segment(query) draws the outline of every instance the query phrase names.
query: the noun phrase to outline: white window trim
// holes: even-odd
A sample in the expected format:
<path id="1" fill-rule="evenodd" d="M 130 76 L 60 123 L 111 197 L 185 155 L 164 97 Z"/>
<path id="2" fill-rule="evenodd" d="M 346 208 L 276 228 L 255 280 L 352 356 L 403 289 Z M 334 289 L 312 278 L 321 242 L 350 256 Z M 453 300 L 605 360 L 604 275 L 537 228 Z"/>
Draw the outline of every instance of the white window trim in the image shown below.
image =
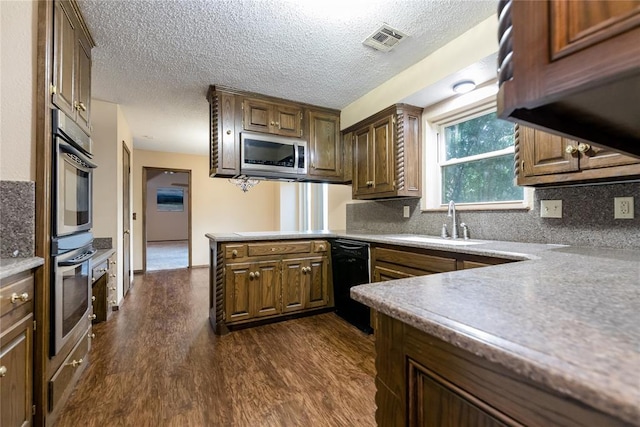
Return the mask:
<path id="1" fill-rule="evenodd" d="M 467 157 L 463 160 L 453 159 L 443 163 L 439 162 L 440 156 L 438 139 L 441 127 L 453 124 L 457 121 L 468 120 L 472 115 L 479 116 L 495 110 L 497 85 L 488 84 L 464 95 L 453 97 L 426 109 L 422 116 L 424 133 L 423 179 L 423 193 L 421 201 L 421 211 L 442 211 L 447 210 L 447 206 L 441 203 L 441 181 L 440 166 L 470 161 L 471 157 Z M 533 202 L 533 189 L 525 186 L 524 190 L 523 201 L 507 202 L 463 203 L 456 204 L 457 209 L 462 210 L 530 210 Z M 495 156 L 497 152 L 477 154 L 478 159 Z M 502 154 L 513 153 L 513 148 L 506 148 Z"/>

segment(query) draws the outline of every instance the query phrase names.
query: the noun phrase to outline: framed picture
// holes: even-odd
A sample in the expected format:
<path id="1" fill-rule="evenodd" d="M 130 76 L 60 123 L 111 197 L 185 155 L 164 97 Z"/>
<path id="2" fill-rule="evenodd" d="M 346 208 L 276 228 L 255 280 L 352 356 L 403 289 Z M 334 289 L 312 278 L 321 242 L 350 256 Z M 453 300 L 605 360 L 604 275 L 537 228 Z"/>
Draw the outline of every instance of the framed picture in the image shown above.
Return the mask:
<path id="1" fill-rule="evenodd" d="M 178 188 L 157 188 L 157 211 L 164 211 L 179 212 L 184 211 L 184 189 Z"/>

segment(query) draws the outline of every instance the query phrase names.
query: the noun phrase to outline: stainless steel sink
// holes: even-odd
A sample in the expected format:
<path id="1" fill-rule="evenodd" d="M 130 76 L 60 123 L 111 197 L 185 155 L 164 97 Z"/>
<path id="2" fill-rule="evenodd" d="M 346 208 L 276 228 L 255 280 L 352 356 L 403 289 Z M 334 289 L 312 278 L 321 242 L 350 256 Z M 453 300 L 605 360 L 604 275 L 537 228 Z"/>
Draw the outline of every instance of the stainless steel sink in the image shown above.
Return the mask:
<path id="1" fill-rule="evenodd" d="M 404 236 L 389 236 L 393 239 L 413 242 L 424 243 L 429 243 L 443 245 L 449 245 L 458 246 L 483 244 L 487 242 L 480 241 L 462 240 L 458 240 L 446 239 L 434 237 L 427 237 L 415 235 L 408 235 Z"/>

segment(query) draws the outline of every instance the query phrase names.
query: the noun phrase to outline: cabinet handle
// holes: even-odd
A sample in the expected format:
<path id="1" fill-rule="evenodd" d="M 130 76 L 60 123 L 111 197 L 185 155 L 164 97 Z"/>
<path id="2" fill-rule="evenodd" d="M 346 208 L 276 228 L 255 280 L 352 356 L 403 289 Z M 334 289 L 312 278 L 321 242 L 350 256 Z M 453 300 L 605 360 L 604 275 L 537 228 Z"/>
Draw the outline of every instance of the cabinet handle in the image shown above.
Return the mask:
<path id="1" fill-rule="evenodd" d="M 92 296 L 91 299 L 92 302 L 95 302 L 96 301 L 96 297 L 94 296 Z"/>
<path id="2" fill-rule="evenodd" d="M 116 287 L 109 287 L 110 290 L 115 291 L 116 289 Z"/>
<path id="3" fill-rule="evenodd" d="M 116 262 L 117 261 L 113 260 L 109 262 L 113 265 L 117 264 L 116 263 Z"/>
<path id="4" fill-rule="evenodd" d="M 373 181 L 367 181 L 366 184 L 368 186 L 373 186 Z"/>
<path id="5" fill-rule="evenodd" d="M 88 110 L 87 109 L 85 105 L 84 106 L 83 102 L 79 102 L 78 105 L 78 109 L 84 111 Z"/>
<path id="6" fill-rule="evenodd" d="M 126 234 L 130 234 L 130 230 L 127 229 L 122 233 Z"/>
<path id="7" fill-rule="evenodd" d="M 325 246 L 323 245 L 319 245 L 318 248 L 319 251 L 323 251 L 325 250 Z"/>
<path id="8" fill-rule="evenodd" d="M 115 275 L 117 274 L 113 273 L 109 275 L 111 276 L 110 277 L 114 278 L 117 276 Z"/>
<path id="9" fill-rule="evenodd" d="M 583 143 L 579 143 L 577 149 L 579 152 L 584 154 L 590 151 L 591 150 L 591 146 L 589 144 Z"/>
<path id="10" fill-rule="evenodd" d="M 231 130 L 227 130 L 226 133 L 227 135 L 231 135 L 232 131 Z"/>
<path id="11" fill-rule="evenodd" d="M 95 337 L 95 333 L 90 333 L 92 332 L 88 333 L 88 335 L 87 335 L 89 339 L 94 339 Z"/>
<path id="12" fill-rule="evenodd" d="M 255 274 L 254 272 L 250 272 L 249 275 L 249 279 L 252 280 L 255 278 Z"/>
<path id="13" fill-rule="evenodd" d="M 274 120 L 273 122 L 272 120 L 270 123 L 271 126 L 274 126 L 275 124 Z"/>
<path id="14" fill-rule="evenodd" d="M 96 278 L 94 277 L 92 277 L 91 281 L 92 279 L 92 283 L 96 282 Z"/>
<path id="15" fill-rule="evenodd" d="M 280 130 L 280 123 L 279 122 L 275 122 L 275 124 Z"/>
<path id="16" fill-rule="evenodd" d="M 65 366 L 69 366 L 76 367 L 82 364 L 83 363 L 83 359 L 82 358 L 78 360 L 75 360 L 75 358 L 72 362 L 65 364 Z"/>
<path id="17" fill-rule="evenodd" d="M 256 272 L 255 273 L 255 277 L 256 279 L 260 278 L 260 272 L 258 271 Z"/>
<path id="18" fill-rule="evenodd" d="M 234 249 L 232 252 L 232 257 L 235 257 L 233 258 L 237 257 L 238 253 L 238 251 Z"/>
<path id="19" fill-rule="evenodd" d="M 14 304 L 19 300 L 19 301 L 24 302 L 28 301 L 29 297 L 29 294 L 25 292 L 19 295 L 15 293 L 14 292 L 11 296 L 11 303 Z"/>
<path id="20" fill-rule="evenodd" d="M 95 314 L 90 314 L 92 315 L 88 315 L 88 319 L 91 320 L 95 320 L 97 317 L 97 315 Z"/>
<path id="21" fill-rule="evenodd" d="M 115 300 L 111 300 L 110 303 L 112 305 L 116 305 L 117 301 Z"/>
<path id="22" fill-rule="evenodd" d="M 565 152 L 568 154 L 575 154 L 578 150 L 577 146 L 569 145 L 565 148 Z"/>
<path id="23" fill-rule="evenodd" d="M 6 366 L 2 365 L 4 366 L 0 366 L 0 378 L 6 376 L 8 370 L 7 370 Z"/>

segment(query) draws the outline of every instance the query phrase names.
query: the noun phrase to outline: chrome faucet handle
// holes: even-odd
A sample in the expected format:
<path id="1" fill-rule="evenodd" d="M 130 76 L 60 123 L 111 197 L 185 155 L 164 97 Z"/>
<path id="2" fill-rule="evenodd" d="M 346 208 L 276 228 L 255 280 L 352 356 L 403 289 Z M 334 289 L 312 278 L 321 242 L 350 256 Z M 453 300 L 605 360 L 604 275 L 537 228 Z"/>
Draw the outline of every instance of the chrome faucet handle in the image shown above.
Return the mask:
<path id="1" fill-rule="evenodd" d="M 447 229 L 447 225 L 445 224 L 443 224 L 441 232 L 441 237 L 447 239 L 445 238 L 449 238 L 448 230 Z"/>
<path id="2" fill-rule="evenodd" d="M 470 238 L 469 235 L 468 227 L 465 223 L 461 223 L 460 225 L 462 228 L 463 234 L 463 238 L 464 240 L 468 240 Z"/>
<path id="3" fill-rule="evenodd" d="M 452 217 L 452 230 L 451 234 L 453 239 L 457 239 L 459 237 L 458 233 L 457 220 L 456 215 L 455 202 L 451 199 L 448 206 L 448 217 Z"/>

